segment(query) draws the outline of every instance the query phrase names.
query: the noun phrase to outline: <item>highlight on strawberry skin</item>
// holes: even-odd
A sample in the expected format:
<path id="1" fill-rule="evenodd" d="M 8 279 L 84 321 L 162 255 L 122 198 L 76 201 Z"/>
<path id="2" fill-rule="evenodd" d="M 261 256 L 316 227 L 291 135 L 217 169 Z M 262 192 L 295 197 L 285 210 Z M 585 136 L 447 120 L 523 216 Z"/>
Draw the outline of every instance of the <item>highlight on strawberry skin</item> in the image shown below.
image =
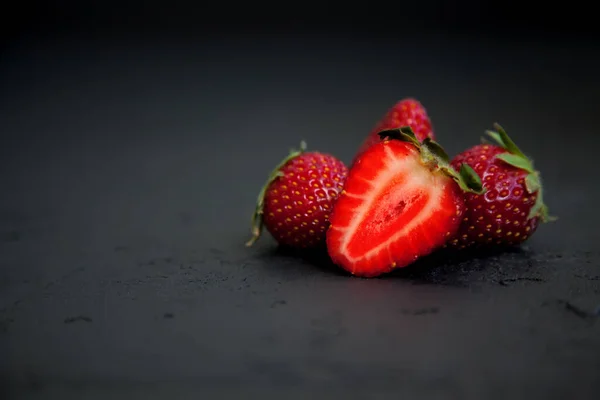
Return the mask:
<path id="1" fill-rule="evenodd" d="M 306 143 L 302 142 L 299 149 L 293 149 L 271 172 L 259 193 L 255 209 L 252 215 L 251 239 L 245 245 L 252 246 L 260 237 L 265 227 L 279 245 L 297 249 L 305 249 L 325 247 L 325 237 L 334 204 L 343 188 L 348 170 L 344 163 L 332 155 L 315 151 L 306 152 Z"/>
<path id="2" fill-rule="evenodd" d="M 468 149 L 455 156 L 452 162 L 452 166 L 467 164 L 476 172 L 483 183 L 485 194 L 464 193 L 465 213 L 461 225 L 455 236 L 448 243 L 450 247 L 462 249 L 485 246 L 514 246 L 523 243 L 534 234 L 541 223 L 552 221 L 557 218 L 551 216 L 543 198 L 543 190 L 540 172 L 535 169 L 533 163 L 514 142 L 500 125 L 496 123 L 493 130 L 486 131 L 487 137 L 483 142 Z"/>
<path id="3" fill-rule="evenodd" d="M 477 175 L 468 165 L 461 165 L 458 171 L 452 167 L 448 156 L 441 146 L 430 138 L 419 141 L 410 127 L 405 127 L 378 132 L 383 141 L 373 145 L 358 157 L 348 172 L 344 189 L 336 203 L 327 234 L 327 249 L 333 262 L 353 275 L 363 277 L 375 277 L 406 266 L 442 247 L 447 240 L 456 234 L 465 213 L 463 192 L 482 193 L 482 184 Z"/>

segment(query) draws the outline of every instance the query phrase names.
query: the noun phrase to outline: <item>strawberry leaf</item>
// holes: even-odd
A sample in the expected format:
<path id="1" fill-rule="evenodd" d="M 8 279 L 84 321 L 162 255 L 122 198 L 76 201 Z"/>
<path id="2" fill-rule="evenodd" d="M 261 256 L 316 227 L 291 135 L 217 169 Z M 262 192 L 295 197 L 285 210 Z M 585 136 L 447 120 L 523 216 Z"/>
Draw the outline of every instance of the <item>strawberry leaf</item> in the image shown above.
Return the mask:
<path id="1" fill-rule="evenodd" d="M 549 211 L 543 200 L 542 186 L 539 175 L 539 172 L 534 169 L 533 163 L 519 148 L 506 132 L 498 123 L 494 123 L 494 127 L 495 131 L 486 131 L 487 135 L 508 152 L 500 154 L 495 157 L 508 164 L 526 171 L 528 173 L 525 179 L 525 186 L 528 193 L 532 194 L 537 193 L 536 201 L 530 211 L 528 218 L 539 217 L 542 222 L 554 221 L 558 218 L 549 215 Z"/>
<path id="2" fill-rule="evenodd" d="M 468 192 L 478 194 L 482 194 L 486 191 L 483 187 L 479 178 L 475 172 L 471 168 L 467 166 L 467 170 L 463 172 L 457 171 L 449 165 L 440 168 L 446 175 L 453 179 L 464 192 Z M 470 174 L 472 170 L 473 175 Z M 461 165 L 461 170 L 463 169 Z"/>
<path id="3" fill-rule="evenodd" d="M 426 165 L 433 171 L 440 170 L 455 181 L 463 191 L 481 194 L 485 192 L 482 186 L 480 178 L 473 169 L 468 166 L 461 168 L 460 172 L 455 170 L 451 165 L 451 161 L 448 155 L 441 145 L 430 138 L 425 138 L 420 146 L 421 160 Z"/>
<path id="4" fill-rule="evenodd" d="M 529 159 L 523 157 L 515 154 L 509 153 L 503 153 L 495 156 L 499 159 L 510 165 L 524 170 L 530 173 L 534 173 L 533 167 Z"/>
<path id="5" fill-rule="evenodd" d="M 483 188 L 482 181 L 478 174 L 474 171 L 472 167 L 465 163 L 462 163 L 460 168 L 459 173 L 462 179 L 465 183 L 468 188 L 480 192 Z"/>
<path id="6" fill-rule="evenodd" d="M 399 128 L 399 129 L 401 133 L 409 137 L 410 137 L 411 141 L 418 141 L 416 135 L 410 126 L 403 126 Z"/>
<path id="7" fill-rule="evenodd" d="M 480 194 L 485 192 L 482 186 L 481 180 L 474 170 L 468 166 L 462 169 L 462 173 L 453 169 L 450 163 L 450 158 L 441 145 L 430 138 L 425 138 L 422 143 L 417 139 L 412 129 L 408 126 L 382 131 L 378 133 L 381 139 L 394 139 L 406 141 L 415 145 L 419 150 L 423 164 L 429 167 L 431 171 L 441 171 L 456 181 L 460 188 L 465 191 Z"/>
<path id="8" fill-rule="evenodd" d="M 422 145 L 425 147 L 435 156 L 437 160 L 442 162 L 446 164 L 450 164 L 450 159 L 448 155 L 441 145 L 428 137 L 424 139 Z"/>
<path id="9" fill-rule="evenodd" d="M 421 144 L 414 133 L 410 126 L 402 126 L 402 127 L 380 131 L 378 134 L 381 140 L 388 139 L 394 139 L 403 141 L 411 143 L 418 147 L 420 147 Z"/>
<path id="10" fill-rule="evenodd" d="M 549 215 L 549 211 L 547 206 L 544 204 L 541 189 L 537 196 L 536 202 L 529 212 L 528 219 L 536 217 L 540 218 L 542 222 L 555 222 L 558 218 L 554 216 Z"/>
<path id="11" fill-rule="evenodd" d="M 492 131 L 488 130 L 485 132 L 492 140 L 493 141 L 489 141 L 485 138 L 483 138 L 483 141 L 498 145 L 506 149 L 506 146 L 502 139 L 502 138 L 499 133 Z"/>
<path id="12" fill-rule="evenodd" d="M 532 194 L 541 189 L 541 184 L 538 177 L 536 173 L 532 173 L 534 174 L 529 174 L 525 179 L 525 183 L 527 190 L 530 194 Z"/>
<path id="13" fill-rule="evenodd" d="M 497 131 L 486 131 L 486 133 L 498 143 L 502 147 L 512 154 L 519 156 L 523 158 L 527 158 L 523 152 L 519 148 L 511 139 L 506 132 L 498 123 L 494 123 L 494 128 Z"/>

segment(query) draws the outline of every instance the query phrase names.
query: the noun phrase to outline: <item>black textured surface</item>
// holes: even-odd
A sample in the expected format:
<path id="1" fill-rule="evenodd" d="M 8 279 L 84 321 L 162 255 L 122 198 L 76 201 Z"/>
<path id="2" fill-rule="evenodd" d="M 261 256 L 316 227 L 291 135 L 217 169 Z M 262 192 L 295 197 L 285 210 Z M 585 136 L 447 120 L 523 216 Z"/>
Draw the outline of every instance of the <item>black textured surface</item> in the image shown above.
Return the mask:
<path id="1" fill-rule="evenodd" d="M 251 39 L 214 42 L 130 40 L 109 42 L 72 40 L 24 42 L 4 50 L 0 66 L 0 185 L 0 379 L 7 398 L 259 398 L 312 398 L 527 399 L 598 399 L 600 388 L 600 253 L 595 249 L 600 195 L 592 163 L 597 149 L 598 49 L 589 45 L 561 43 L 550 45 L 432 38 L 408 41 Z M 276 251 L 269 236 L 252 249 L 244 248 L 255 195 L 270 168 L 303 137 L 311 148 L 331 152 L 348 161 L 368 131 L 394 100 L 413 95 L 427 105 L 440 140 L 452 155 L 476 141 L 482 132 L 498 120 L 534 159 L 545 180 L 547 202 L 559 221 L 542 227 L 521 251 L 456 260 L 439 253 L 406 271 L 382 279 L 366 280 L 346 277 L 321 262 L 314 264 Z"/>

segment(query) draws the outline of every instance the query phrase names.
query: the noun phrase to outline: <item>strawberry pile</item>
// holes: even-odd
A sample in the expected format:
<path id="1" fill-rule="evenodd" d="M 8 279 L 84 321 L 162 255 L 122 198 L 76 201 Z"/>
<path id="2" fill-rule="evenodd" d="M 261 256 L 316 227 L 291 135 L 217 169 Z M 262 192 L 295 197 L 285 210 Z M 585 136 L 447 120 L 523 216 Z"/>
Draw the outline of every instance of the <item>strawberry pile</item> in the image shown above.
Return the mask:
<path id="1" fill-rule="evenodd" d="M 415 99 L 407 98 L 396 103 L 374 127 L 356 153 L 349 168 L 333 155 L 319 152 L 307 152 L 305 143 L 297 150 L 293 150 L 272 171 L 259 194 L 252 220 L 252 236 L 246 246 L 254 245 L 265 228 L 279 245 L 302 250 L 325 249 L 334 264 L 353 275 L 367 278 L 379 276 L 410 265 L 417 260 L 442 248 L 449 248 L 461 251 L 481 247 L 518 246 L 534 234 L 541 223 L 553 220 L 544 202 L 540 173 L 500 125 L 494 123 L 494 129 L 486 132 L 488 139 L 465 150 L 451 159 L 435 138 L 431 121 L 423 105 Z"/>

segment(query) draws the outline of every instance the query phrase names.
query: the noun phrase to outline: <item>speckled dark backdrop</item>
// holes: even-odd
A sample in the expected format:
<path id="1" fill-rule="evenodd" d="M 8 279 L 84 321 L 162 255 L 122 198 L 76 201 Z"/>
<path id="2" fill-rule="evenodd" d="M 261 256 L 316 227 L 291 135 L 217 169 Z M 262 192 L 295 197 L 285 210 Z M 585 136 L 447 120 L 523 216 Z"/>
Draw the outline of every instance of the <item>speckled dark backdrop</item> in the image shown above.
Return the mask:
<path id="1" fill-rule="evenodd" d="M 480 35 L 409 35 L 323 34 L 219 36 L 204 34 L 155 35 L 133 29 L 126 35 L 101 35 L 88 30 L 47 33 L 28 27 L 5 40 L 0 62 L 0 380 L 5 398 L 76 399 L 232 398 L 459 399 L 598 399 L 600 387 L 600 254 L 596 247 L 600 191 L 594 165 L 598 146 L 598 46 L 579 37 L 559 41 L 537 36 L 496 38 Z M 251 250 L 245 248 L 253 202 L 265 175 L 289 148 L 305 138 L 311 148 L 331 152 L 348 162 L 367 131 L 390 105 L 403 96 L 416 96 L 428 107 L 441 142 L 452 155 L 472 143 L 496 120 L 532 155 L 543 174 L 549 207 L 561 219 L 542 228 L 521 251 L 454 260 L 439 254 L 402 273 L 374 281 L 346 277 L 322 262 L 303 261 L 278 252 L 268 236 Z"/>

